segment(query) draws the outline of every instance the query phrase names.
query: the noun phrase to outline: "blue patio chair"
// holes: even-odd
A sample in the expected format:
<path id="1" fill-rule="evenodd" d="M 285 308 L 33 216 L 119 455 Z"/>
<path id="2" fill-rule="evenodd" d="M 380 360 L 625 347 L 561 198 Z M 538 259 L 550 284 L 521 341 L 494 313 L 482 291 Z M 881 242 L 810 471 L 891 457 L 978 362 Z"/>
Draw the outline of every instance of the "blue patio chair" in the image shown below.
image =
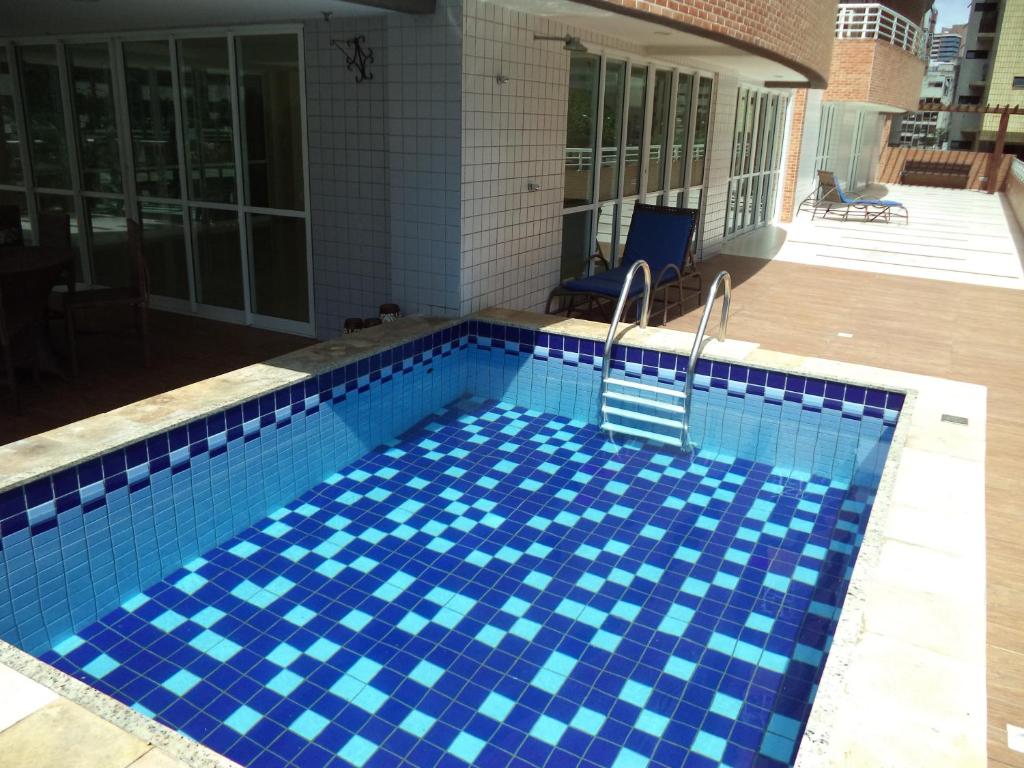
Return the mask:
<path id="1" fill-rule="evenodd" d="M 844 221 L 849 219 L 851 213 L 862 215 L 865 221 L 874 221 L 883 220 L 889 223 L 894 215 L 909 224 L 909 214 L 905 206 L 898 201 L 893 200 L 850 197 L 844 192 L 834 172 L 818 170 L 819 181 L 817 198 L 811 207 L 812 220 L 819 215 L 823 218 L 833 217 Z M 805 203 L 801 203 L 801 209 Z"/>
<path id="2" fill-rule="evenodd" d="M 548 314 L 565 313 L 567 317 L 581 311 L 588 312 L 604 306 L 609 316 L 614 303 L 620 294 L 627 274 L 636 261 L 645 260 L 650 267 L 652 276 L 652 299 L 662 303 L 663 322 L 667 321 L 670 308 L 682 307 L 685 291 L 694 291 L 700 306 L 702 289 L 702 277 L 695 267 L 691 246 L 698 214 L 697 210 L 637 203 L 634 208 L 621 261 L 618 267 L 586 277 L 565 280 L 550 293 L 546 308 Z M 632 283 L 628 304 L 632 305 L 643 296 L 643 282 L 638 280 Z M 552 303 L 560 299 L 560 307 L 552 312 Z M 692 286 L 685 284 L 690 280 L 695 281 Z"/>

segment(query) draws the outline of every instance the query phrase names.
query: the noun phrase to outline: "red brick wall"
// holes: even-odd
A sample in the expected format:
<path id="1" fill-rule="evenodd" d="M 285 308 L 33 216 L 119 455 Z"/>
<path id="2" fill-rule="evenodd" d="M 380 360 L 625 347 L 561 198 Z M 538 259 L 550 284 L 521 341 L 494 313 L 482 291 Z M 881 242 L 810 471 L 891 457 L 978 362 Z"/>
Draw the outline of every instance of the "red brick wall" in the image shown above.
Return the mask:
<path id="1" fill-rule="evenodd" d="M 813 87 L 824 87 L 827 80 L 835 31 L 837 0 L 812 0 L 808 2 L 797 2 L 793 0 L 581 0 L 588 5 L 657 21 L 663 24 L 749 50 L 791 67 L 807 77 Z M 773 80 L 772 72 L 766 72 L 766 80 Z"/>
<path id="2" fill-rule="evenodd" d="M 967 189 L 985 190 L 988 184 L 981 179 L 987 175 L 990 153 L 965 151 L 951 151 L 887 146 L 883 148 L 879 162 L 877 181 L 884 184 L 901 184 L 900 176 L 907 161 L 919 161 L 934 162 L 949 165 L 965 165 L 970 166 Z M 997 190 L 1002 190 L 1007 183 L 1007 176 L 1013 159 L 1013 155 L 1004 155 L 998 171 Z"/>
<path id="3" fill-rule="evenodd" d="M 915 56 L 888 43 L 871 40 L 837 40 L 833 49 L 828 87 L 822 97 L 825 102 L 855 102 L 875 104 L 907 111 L 915 109 L 919 102 L 921 83 L 925 68 L 924 62 Z"/>
<path id="4" fill-rule="evenodd" d="M 795 190 L 799 167 L 801 149 L 805 119 L 807 98 L 807 89 L 796 91 L 793 102 L 792 118 L 788 140 L 782 184 L 782 196 L 780 218 L 782 222 L 791 222 L 793 218 L 793 212 L 795 204 Z"/>

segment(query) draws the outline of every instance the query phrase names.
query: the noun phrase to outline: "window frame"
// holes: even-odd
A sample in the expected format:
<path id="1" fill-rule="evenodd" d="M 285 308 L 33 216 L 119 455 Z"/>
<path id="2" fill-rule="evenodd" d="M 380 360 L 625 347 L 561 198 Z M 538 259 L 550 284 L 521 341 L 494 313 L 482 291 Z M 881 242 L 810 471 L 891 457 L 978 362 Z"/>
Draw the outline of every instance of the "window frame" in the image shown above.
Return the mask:
<path id="1" fill-rule="evenodd" d="M 112 34 L 91 34 L 0 39 L 0 46 L 5 50 L 13 82 L 16 121 L 21 145 L 22 185 L 0 184 L 0 190 L 24 195 L 33 232 L 38 232 L 38 194 L 70 196 L 74 200 L 73 230 L 77 230 L 81 286 L 95 286 L 88 200 L 93 199 L 120 200 L 127 216 L 141 217 L 141 204 L 169 205 L 181 210 L 189 293 L 187 300 L 152 294 L 150 304 L 155 308 L 306 336 L 316 335 L 316 316 L 313 263 L 304 32 L 301 22 L 174 29 Z M 236 40 L 240 37 L 287 34 L 295 37 L 299 89 L 303 206 L 300 210 L 248 205 L 243 175 L 242 98 L 239 88 Z M 236 192 L 235 203 L 208 202 L 192 198 L 188 183 L 184 131 L 184 110 L 178 42 L 198 38 L 224 38 L 228 48 Z M 128 101 L 123 44 L 137 41 L 165 42 L 168 47 L 174 108 L 179 193 L 176 198 L 138 194 Z M 71 91 L 71 61 L 66 47 L 84 43 L 104 43 L 108 48 L 122 181 L 120 193 L 82 190 L 82 170 L 78 149 L 77 119 Z M 31 45 L 56 46 L 71 186 L 70 190 L 36 186 L 26 140 L 27 127 L 18 48 Z M 307 318 L 306 322 L 260 314 L 254 311 L 251 217 L 259 214 L 304 220 Z M 233 211 L 238 217 L 243 298 L 242 310 L 199 303 L 192 221 L 193 210 Z"/>
<path id="2" fill-rule="evenodd" d="M 598 125 L 590 155 L 596 158 L 589 203 L 562 207 L 562 218 L 590 211 L 589 249 L 592 254 L 602 250 L 599 241 L 603 209 L 611 216 L 609 252 L 603 254 L 612 268 L 621 261 L 622 241 L 622 212 L 625 207 L 653 200 L 659 204 L 672 205 L 671 198 L 696 192 L 702 196 L 708 182 L 706 166 L 702 185 L 691 186 L 693 148 L 697 121 L 698 95 L 701 77 L 711 82 L 710 105 L 708 117 L 708 148 L 714 136 L 715 107 L 718 85 L 718 74 L 698 67 L 665 62 L 652 58 L 599 47 L 591 47 L 588 54 L 598 56 L 597 101 Z M 638 148 L 640 169 L 637 194 L 625 194 L 626 139 L 628 128 L 630 79 L 634 69 L 646 69 L 647 77 L 641 144 Z M 659 185 L 648 191 L 655 82 L 658 70 L 670 72 L 666 130 L 667 156 L 662 158 Z M 603 126 L 608 65 L 610 61 L 625 62 L 617 147 L 605 147 L 603 143 Z M 679 160 L 683 163 L 683 187 L 671 187 L 672 152 L 675 129 L 679 79 L 681 75 L 692 78 L 686 145 Z M 600 199 L 600 169 L 605 149 L 616 149 L 618 166 L 613 194 L 604 200 Z M 695 234 L 695 248 L 698 255 L 702 250 L 704 206 L 700 204 L 700 215 Z M 705 164 L 709 154 L 705 148 Z"/>

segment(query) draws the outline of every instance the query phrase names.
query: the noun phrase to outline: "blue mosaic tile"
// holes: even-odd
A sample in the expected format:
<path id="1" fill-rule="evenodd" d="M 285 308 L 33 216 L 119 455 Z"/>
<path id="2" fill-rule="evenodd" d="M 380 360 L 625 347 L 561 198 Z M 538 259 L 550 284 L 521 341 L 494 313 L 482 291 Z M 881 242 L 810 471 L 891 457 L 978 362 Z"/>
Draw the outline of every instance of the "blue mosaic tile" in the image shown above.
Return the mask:
<path id="1" fill-rule="evenodd" d="M 209 550 L 45 654 L 45 660 L 244 764 L 457 765 L 689 765 L 755 762 L 768 768 L 788 764 L 800 736 L 871 501 L 871 488 L 856 481 L 707 452 L 689 456 L 614 444 L 583 420 L 470 397 L 428 417 L 406 435 L 375 449 L 275 512 Z"/>

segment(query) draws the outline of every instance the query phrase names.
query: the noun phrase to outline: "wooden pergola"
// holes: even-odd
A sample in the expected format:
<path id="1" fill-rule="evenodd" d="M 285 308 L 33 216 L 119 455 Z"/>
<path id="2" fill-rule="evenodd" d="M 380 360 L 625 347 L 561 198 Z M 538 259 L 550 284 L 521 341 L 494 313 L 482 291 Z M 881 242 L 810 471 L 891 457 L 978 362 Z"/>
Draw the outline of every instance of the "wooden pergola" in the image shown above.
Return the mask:
<path id="1" fill-rule="evenodd" d="M 998 171 L 1005 146 L 1005 140 L 1011 115 L 1024 115 L 1024 107 L 1008 105 L 949 105 L 935 101 L 921 100 L 917 111 L 926 112 L 970 113 L 983 115 L 992 114 L 1000 114 L 1000 120 L 993 149 L 989 158 L 987 172 L 987 192 L 992 195 L 997 191 Z"/>

